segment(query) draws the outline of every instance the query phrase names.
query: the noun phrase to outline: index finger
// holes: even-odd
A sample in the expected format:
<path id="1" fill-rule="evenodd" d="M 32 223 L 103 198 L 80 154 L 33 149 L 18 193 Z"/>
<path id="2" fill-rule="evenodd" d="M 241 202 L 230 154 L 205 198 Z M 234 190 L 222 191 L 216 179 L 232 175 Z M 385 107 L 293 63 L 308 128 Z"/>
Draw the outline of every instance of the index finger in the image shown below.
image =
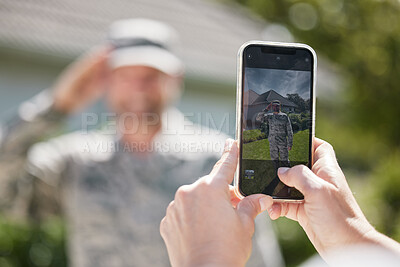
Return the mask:
<path id="1" fill-rule="evenodd" d="M 209 176 L 210 182 L 215 183 L 219 183 L 228 185 L 232 182 L 236 169 L 238 161 L 238 149 L 237 142 L 232 139 L 227 139 L 225 146 L 224 152 L 220 159 L 214 166 Z"/>

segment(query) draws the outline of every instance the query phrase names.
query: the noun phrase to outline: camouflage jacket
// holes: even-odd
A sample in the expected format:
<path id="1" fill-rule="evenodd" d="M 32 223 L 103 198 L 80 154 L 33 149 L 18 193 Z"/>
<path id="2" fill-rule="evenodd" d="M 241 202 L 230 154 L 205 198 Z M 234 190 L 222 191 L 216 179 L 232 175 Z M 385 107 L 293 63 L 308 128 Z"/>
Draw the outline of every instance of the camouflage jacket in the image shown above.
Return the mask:
<path id="1" fill-rule="evenodd" d="M 280 144 L 286 144 L 291 147 L 293 146 L 293 133 L 291 123 L 289 117 L 284 112 L 279 112 L 278 114 L 261 112 L 257 115 L 257 119 L 261 122 L 261 129 L 265 132 L 268 139 L 273 142 L 277 142 Z"/>

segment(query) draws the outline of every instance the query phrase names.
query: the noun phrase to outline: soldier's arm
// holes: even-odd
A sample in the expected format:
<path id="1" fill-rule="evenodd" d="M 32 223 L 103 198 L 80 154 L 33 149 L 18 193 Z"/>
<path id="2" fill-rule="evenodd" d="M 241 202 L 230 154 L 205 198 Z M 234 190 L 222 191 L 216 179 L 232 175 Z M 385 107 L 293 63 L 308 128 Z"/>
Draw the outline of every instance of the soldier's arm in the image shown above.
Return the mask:
<path id="1" fill-rule="evenodd" d="M 53 88 L 53 93 L 48 90 L 44 91 L 37 96 L 21 105 L 19 109 L 18 115 L 8 122 L 0 126 L 0 155 L 1 159 L 19 158 L 24 157 L 31 146 L 39 140 L 44 138 L 48 133 L 57 128 L 66 116 L 66 115 L 78 110 L 96 99 L 103 93 L 104 85 L 104 81 L 108 76 L 107 59 L 109 54 L 112 49 L 107 46 L 95 49 L 84 55 L 79 59 L 71 64 L 59 77 Z"/>
<path id="2" fill-rule="evenodd" d="M 53 102 L 51 93 L 48 89 L 40 93 L 31 99 L 23 103 L 19 106 L 17 114 L 14 114 L 10 119 L 5 122 L 0 124 L 0 163 L 7 159 L 25 157 L 30 147 L 37 142 L 42 140 L 53 132 L 58 129 L 66 117 L 66 115 L 53 109 Z"/>
<path id="3" fill-rule="evenodd" d="M 5 205 L 5 202 L 13 202 L 13 199 L 17 193 L 18 184 L 21 184 L 18 178 L 31 177 L 28 170 L 28 153 L 33 145 L 39 141 L 43 141 L 48 136 L 59 128 L 66 116 L 56 111 L 52 107 L 52 96 L 50 91 L 43 91 L 32 99 L 21 104 L 17 113 L 8 120 L 0 125 L 0 169 L 2 170 L 0 174 L 0 206 Z M 44 158 L 51 158 L 51 156 L 45 151 L 39 155 Z M 44 174 L 44 172 L 36 172 L 35 175 L 40 173 Z"/>
<path id="4" fill-rule="evenodd" d="M 256 117 L 256 121 L 262 123 L 264 122 L 264 114 L 266 113 L 262 112 L 259 112 Z"/>
<path id="5" fill-rule="evenodd" d="M 288 115 L 287 117 L 287 123 L 286 127 L 288 139 L 288 146 L 291 147 L 293 146 L 293 132 L 290 119 Z"/>

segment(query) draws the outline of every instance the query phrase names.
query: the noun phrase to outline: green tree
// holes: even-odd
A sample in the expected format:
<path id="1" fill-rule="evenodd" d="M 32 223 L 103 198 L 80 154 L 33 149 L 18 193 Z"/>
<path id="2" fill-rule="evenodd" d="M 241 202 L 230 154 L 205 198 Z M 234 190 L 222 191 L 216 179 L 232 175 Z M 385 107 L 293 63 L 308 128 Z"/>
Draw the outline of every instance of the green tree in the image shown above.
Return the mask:
<path id="1" fill-rule="evenodd" d="M 310 101 L 305 101 L 299 94 L 295 93 L 293 94 L 287 94 L 286 98 L 297 105 L 296 112 L 301 113 L 309 111 L 310 107 Z"/>

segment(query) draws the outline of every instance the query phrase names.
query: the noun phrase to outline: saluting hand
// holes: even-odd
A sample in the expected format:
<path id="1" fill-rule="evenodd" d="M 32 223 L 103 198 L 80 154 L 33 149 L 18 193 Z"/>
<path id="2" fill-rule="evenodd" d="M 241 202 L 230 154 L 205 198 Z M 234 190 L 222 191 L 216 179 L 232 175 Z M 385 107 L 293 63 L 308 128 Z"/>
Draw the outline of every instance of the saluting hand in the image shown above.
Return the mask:
<path id="1" fill-rule="evenodd" d="M 104 92 L 109 74 L 107 63 L 107 59 L 112 48 L 104 45 L 103 47 L 97 48 L 91 51 L 74 62 L 63 72 L 54 85 L 54 108 L 59 111 L 67 114 L 78 110 L 98 98 Z"/>

